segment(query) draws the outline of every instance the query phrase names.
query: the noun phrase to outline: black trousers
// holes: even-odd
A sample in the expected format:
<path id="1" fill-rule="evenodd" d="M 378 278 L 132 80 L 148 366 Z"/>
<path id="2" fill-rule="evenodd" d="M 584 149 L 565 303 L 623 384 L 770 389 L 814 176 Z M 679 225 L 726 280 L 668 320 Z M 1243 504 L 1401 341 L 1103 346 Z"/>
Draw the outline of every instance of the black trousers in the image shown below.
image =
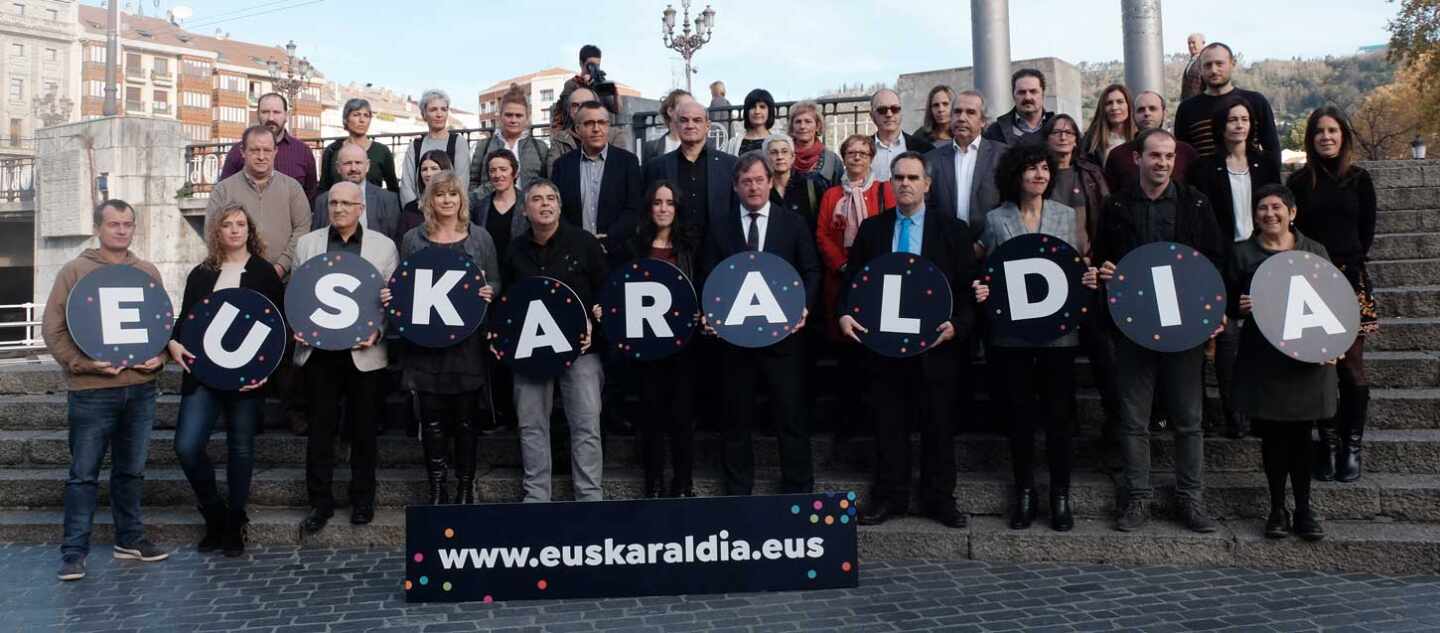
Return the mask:
<path id="1" fill-rule="evenodd" d="M 1073 448 L 1076 386 L 1074 364 L 1076 348 L 1020 348 L 991 346 L 990 357 L 996 364 L 1007 391 L 1007 400 L 1012 408 L 1008 426 L 1009 430 L 1014 482 L 1018 488 L 1031 489 L 1035 488 L 1035 430 L 1043 427 L 1046 437 L 1046 452 L 1051 490 L 1070 487 L 1073 464 Z"/>
<path id="2" fill-rule="evenodd" d="M 723 452 L 725 491 L 727 495 L 749 495 L 753 492 L 754 476 L 753 430 L 756 393 L 762 381 L 770 395 L 770 412 L 777 429 L 782 477 L 781 494 L 813 492 L 814 480 L 809 428 L 802 410 L 804 358 L 803 346 L 798 336 L 792 336 L 769 348 L 749 349 L 722 343 L 721 361 L 724 389 L 726 424 L 723 430 L 724 447 Z"/>
<path id="3" fill-rule="evenodd" d="M 658 484 L 663 481 L 667 431 L 670 437 L 669 445 L 673 475 L 671 485 L 672 491 L 683 491 L 693 484 L 694 443 L 694 383 L 696 370 L 693 350 L 686 350 L 662 360 L 635 364 L 634 372 L 638 376 L 641 411 L 641 450 L 646 482 Z"/>
<path id="4" fill-rule="evenodd" d="M 874 431 L 876 443 L 875 481 L 872 504 L 885 499 L 907 508 L 910 498 L 911 452 L 908 411 L 914 410 L 917 403 L 924 403 L 928 414 L 919 416 L 921 439 L 920 498 L 925 508 L 948 504 L 953 506 L 956 481 L 956 457 L 954 444 L 957 362 L 953 349 L 943 348 L 918 357 L 899 359 L 874 356 L 869 360 L 870 372 L 869 388 L 874 409 Z"/>
<path id="5" fill-rule="evenodd" d="M 304 368 L 310 397 L 309 408 L 310 427 L 307 444 L 306 483 L 310 504 L 315 508 L 330 510 L 335 507 L 333 492 L 333 474 L 335 463 L 335 434 L 339 422 L 341 402 L 345 401 L 350 421 L 350 456 L 351 478 L 349 489 L 352 505 L 358 502 L 373 504 L 375 495 L 376 459 L 377 448 L 376 431 L 381 405 L 381 383 L 383 370 L 363 372 L 355 368 L 350 350 L 330 351 L 316 349 L 312 351 Z"/>

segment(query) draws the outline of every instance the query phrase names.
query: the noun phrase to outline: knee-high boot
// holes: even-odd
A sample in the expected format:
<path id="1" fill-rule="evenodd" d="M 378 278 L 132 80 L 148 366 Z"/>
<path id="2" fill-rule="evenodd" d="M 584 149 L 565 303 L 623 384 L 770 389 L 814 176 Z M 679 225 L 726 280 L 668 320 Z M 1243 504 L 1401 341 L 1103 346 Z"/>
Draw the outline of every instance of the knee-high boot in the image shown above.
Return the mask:
<path id="1" fill-rule="evenodd" d="M 477 430 L 473 421 L 468 419 L 462 419 L 456 423 L 455 433 L 456 467 L 458 486 L 455 498 L 455 504 L 471 504 L 475 503 L 474 482 L 476 473 L 478 441 Z"/>
<path id="2" fill-rule="evenodd" d="M 1337 456 L 1340 446 L 1340 416 L 1337 410 L 1336 417 L 1329 419 L 1316 421 L 1316 426 L 1320 444 L 1314 466 L 1314 479 L 1321 481 L 1333 481 L 1336 476 L 1336 468 Z"/>
<path id="3" fill-rule="evenodd" d="M 1352 482 L 1361 478 L 1361 455 L 1364 431 L 1368 415 L 1368 407 L 1370 392 L 1369 385 L 1342 387 L 1339 406 L 1340 418 L 1343 425 L 1343 433 L 1341 439 L 1341 447 L 1336 459 L 1336 481 Z"/>
<path id="4" fill-rule="evenodd" d="M 430 505 L 448 504 L 448 494 L 445 487 L 447 466 L 446 457 L 448 449 L 444 422 L 439 420 L 424 420 L 421 424 L 421 439 L 426 465 L 429 496 L 428 501 Z"/>

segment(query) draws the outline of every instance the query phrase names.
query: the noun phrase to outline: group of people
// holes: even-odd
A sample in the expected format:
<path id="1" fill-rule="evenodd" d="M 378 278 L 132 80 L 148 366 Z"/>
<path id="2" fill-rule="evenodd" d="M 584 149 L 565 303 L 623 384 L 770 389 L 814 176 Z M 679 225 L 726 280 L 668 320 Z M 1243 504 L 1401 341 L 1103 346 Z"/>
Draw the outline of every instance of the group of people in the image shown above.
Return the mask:
<path id="1" fill-rule="evenodd" d="M 342 426 L 350 443 L 350 522 L 373 520 L 381 369 L 399 366 L 401 387 L 415 403 L 431 503 L 473 503 L 481 421 L 509 414 L 519 427 L 525 502 L 552 499 L 551 417 L 557 394 L 568 424 L 574 498 L 603 499 L 602 414 L 629 391 L 638 396 L 645 497 L 694 497 L 694 424 L 704 401 L 720 413 L 724 494 L 752 494 L 758 393 L 777 432 L 782 494 L 813 491 L 811 360 L 824 355 L 839 364 L 834 392 L 848 415 L 875 435 L 874 486 L 857 520 L 869 526 L 912 511 L 911 429 L 921 433 L 919 511 L 949 527 L 964 527 L 967 514 L 956 505 L 955 419 L 971 414 L 976 383 L 983 383 L 1009 434 L 1014 486 L 1008 525 L 1027 529 L 1040 512 L 1035 433 L 1044 430 L 1051 527 L 1064 531 L 1075 525 L 1070 491 L 1076 416 L 1076 357 L 1089 356 L 1105 413 L 1104 433 L 1124 467 L 1116 529 L 1139 530 L 1149 519 L 1151 413 L 1165 417 L 1174 433 L 1179 519 L 1194 532 L 1217 530 L 1202 500 L 1205 345 L 1178 352 L 1152 352 L 1118 333 L 1098 299 L 1086 326 L 1044 344 L 998 335 L 976 308 L 990 297 L 978 263 L 1012 237 L 1041 232 L 1064 241 L 1087 259 L 1082 284 L 1099 290 L 1125 255 L 1150 241 L 1174 241 L 1197 249 L 1225 273 L 1229 318 L 1212 334 L 1228 435 L 1260 435 L 1272 507 L 1265 534 L 1319 539 L 1325 534 L 1309 500 L 1310 479 L 1357 480 L 1368 398 L 1362 335 L 1336 364 L 1292 361 L 1269 346 L 1250 318 L 1249 278 L 1268 255 L 1295 249 L 1326 256 L 1344 272 L 1361 302 L 1364 333 L 1377 324 L 1365 263 L 1374 232 L 1377 199 L 1368 173 L 1353 163 L 1354 135 L 1344 113 L 1327 106 L 1310 115 L 1304 138 L 1308 164 L 1281 186 L 1274 118 L 1263 95 L 1233 86 L 1234 54 L 1215 42 L 1196 51 L 1204 90 L 1180 103 L 1171 133 L 1163 95 L 1108 85 L 1088 126 L 1045 109 L 1046 77 L 1026 68 L 1012 76 L 1014 109 L 988 122 L 984 94 L 938 86 L 929 92 L 922 128 L 907 134 L 899 95 L 882 89 L 869 100 L 874 135 L 851 135 L 836 148 L 825 147 L 824 118 L 813 101 L 788 106 L 786 133 L 773 130 L 782 110 L 766 90 L 755 89 L 743 100 L 744 129 L 721 148 L 709 142 L 709 111 L 683 90 L 662 102 L 666 134 L 645 144 L 645 161 L 617 143 L 610 110 L 580 76 L 566 86 L 549 143 L 527 134 L 530 105 L 518 89 L 501 98 L 498 133 L 473 149 L 447 129 L 448 96 L 428 90 L 419 102 L 432 131 L 412 143 L 398 170 L 389 149 L 366 138 L 371 108 L 358 99 L 344 105 L 347 137 L 325 147 L 318 179 L 310 150 L 285 132 L 287 105 L 279 94 L 260 98 L 259 125 L 246 129 L 209 201 L 204 231 L 208 255 L 188 276 L 177 318 L 177 339 L 197 301 L 219 288 L 253 288 L 280 306 L 288 274 L 311 258 L 339 251 L 361 256 L 387 277 L 404 257 L 433 246 L 463 252 L 485 273 L 487 302 L 521 279 L 541 275 L 564 281 L 594 313 L 578 359 L 552 380 L 510 373 L 497 359 L 484 328 L 449 348 L 405 346 L 380 329 L 348 351 L 314 349 L 297 336 L 273 391 L 262 382 L 238 391 L 219 391 L 185 376 L 175 446 L 207 528 L 199 550 L 243 554 L 254 446 L 265 393 L 306 401 L 308 513 L 300 529 L 318 533 L 334 515 L 334 437 Z M 169 359 L 186 368 L 195 356 L 176 340 L 161 355 L 125 369 L 88 359 L 75 345 L 64 320 L 68 290 L 86 273 L 105 264 L 125 263 L 161 277 L 130 251 L 137 210 L 111 199 L 93 210 L 98 244 L 62 268 L 45 309 L 44 340 L 69 377 L 72 468 L 66 489 L 61 579 L 83 578 L 101 461 L 107 444 L 114 446 L 111 493 L 118 557 L 160 561 L 168 554 L 144 537 L 139 492 L 159 373 Z M 706 335 L 662 361 L 626 362 L 603 341 L 597 296 L 612 267 L 640 257 L 670 261 L 699 286 L 719 261 L 746 250 L 774 253 L 797 270 L 807 293 L 801 331 L 765 348 L 743 348 Z M 894 251 L 930 260 L 950 281 L 954 308 L 925 355 L 882 358 L 858 344 L 865 326 L 841 312 L 848 282 L 867 261 Z M 227 495 L 220 494 L 205 443 L 221 415 L 227 420 Z M 1323 453 L 1315 463 L 1310 425 L 1318 425 Z M 580 61 L 598 61 L 599 50 L 587 45 Z"/>

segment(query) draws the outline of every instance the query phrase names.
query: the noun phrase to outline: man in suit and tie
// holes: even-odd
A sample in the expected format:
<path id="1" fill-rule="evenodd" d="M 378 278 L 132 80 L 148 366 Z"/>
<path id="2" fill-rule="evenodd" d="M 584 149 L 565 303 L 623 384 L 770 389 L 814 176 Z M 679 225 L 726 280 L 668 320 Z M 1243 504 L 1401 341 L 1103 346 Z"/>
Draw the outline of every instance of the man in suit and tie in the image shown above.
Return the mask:
<path id="1" fill-rule="evenodd" d="M 371 168 L 366 151 L 357 145 L 347 143 L 342 146 L 335 159 L 338 171 L 344 181 L 354 183 L 361 189 L 364 202 L 359 221 L 365 229 L 383 234 L 394 242 L 398 242 L 402 236 L 398 235 L 400 223 L 400 208 L 397 193 L 384 190 L 367 182 L 366 176 Z M 317 196 L 313 204 L 311 230 L 323 228 L 330 225 L 329 201 L 331 194 L 328 190 Z"/>
<path id="2" fill-rule="evenodd" d="M 680 206 L 687 214 L 687 221 L 704 231 L 712 210 L 727 208 L 731 203 L 733 191 L 732 179 L 737 160 L 734 156 L 709 146 L 707 142 L 708 122 L 705 108 L 692 99 L 678 104 L 673 115 L 680 138 L 680 147 L 645 164 L 645 182 L 647 187 L 657 180 L 666 179 L 678 185 L 681 197 Z"/>
<path id="3" fill-rule="evenodd" d="M 909 151 L 893 159 L 891 182 L 898 206 L 863 221 L 851 250 L 851 274 L 876 257 L 893 252 L 918 253 L 936 266 L 948 279 L 953 293 L 952 318 L 926 337 L 935 340 L 931 350 L 919 356 L 898 359 L 875 356 L 869 366 L 877 448 L 874 485 L 870 500 L 858 518 L 862 525 L 878 524 L 908 511 L 910 495 L 910 445 L 905 403 L 919 400 L 930 404 L 921 423 L 921 466 L 920 479 L 922 512 L 951 528 L 965 527 L 966 520 L 955 504 L 956 466 L 954 443 L 955 385 L 958 381 L 957 359 L 948 346 L 938 351 L 933 349 L 955 339 L 964 340 L 969 334 L 975 318 L 973 295 L 966 292 L 975 271 L 975 255 L 965 221 L 925 204 L 925 195 L 931 184 L 923 155 Z M 847 313 L 839 316 L 840 333 L 859 344 L 859 334 L 868 331 Z"/>
<path id="4" fill-rule="evenodd" d="M 641 170 L 638 159 L 633 153 L 609 143 L 609 113 L 599 101 L 592 100 L 579 104 L 575 115 L 574 130 L 579 139 L 579 146 L 556 161 L 553 171 L 553 179 L 558 187 L 562 203 L 561 215 L 563 220 L 583 229 L 598 238 L 611 258 L 618 257 L 639 215 L 640 201 L 643 195 Z"/>
<path id="5" fill-rule="evenodd" d="M 952 142 L 933 149 L 924 156 L 931 185 L 926 201 L 926 206 L 967 223 L 972 240 L 977 239 L 983 230 L 986 214 L 999 204 L 999 193 L 994 177 L 995 166 L 1007 146 L 1001 143 L 981 136 L 985 123 L 985 104 L 983 95 L 971 89 L 958 94 L 952 107 L 951 126 Z"/>
<path id="6" fill-rule="evenodd" d="M 755 476 L 752 439 L 755 394 L 759 381 L 769 386 L 771 415 L 778 429 L 782 494 L 813 492 L 814 477 L 807 417 L 802 410 L 804 361 L 802 337 L 792 333 L 776 344 L 762 348 L 743 348 L 722 342 L 720 374 L 726 394 L 723 460 L 725 495 L 751 495 Z M 794 212 L 770 204 L 773 172 L 758 152 L 739 157 L 732 180 L 736 202 L 712 210 L 709 231 L 702 250 L 701 270 L 707 273 L 727 257 L 746 251 L 761 251 L 781 257 L 797 270 L 805 287 L 807 305 L 797 330 L 802 327 L 818 297 L 821 269 L 813 238 L 804 219 Z M 714 332 L 707 322 L 707 333 Z"/>

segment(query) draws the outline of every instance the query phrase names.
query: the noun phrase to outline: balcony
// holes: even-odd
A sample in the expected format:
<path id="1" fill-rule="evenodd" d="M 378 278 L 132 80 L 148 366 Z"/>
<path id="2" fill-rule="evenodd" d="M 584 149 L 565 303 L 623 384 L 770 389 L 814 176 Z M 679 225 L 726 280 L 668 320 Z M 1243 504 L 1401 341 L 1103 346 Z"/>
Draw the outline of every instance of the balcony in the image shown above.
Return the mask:
<path id="1" fill-rule="evenodd" d="M 125 69 L 125 78 L 127 82 L 133 82 L 144 83 L 147 78 L 145 70 L 143 68 L 134 66 L 127 66 Z"/>
<path id="2" fill-rule="evenodd" d="M 125 111 L 128 113 L 140 113 L 142 114 L 146 112 L 145 104 L 141 101 L 134 101 L 126 100 L 125 105 Z"/>
<path id="3" fill-rule="evenodd" d="M 158 83 L 171 84 L 174 80 L 174 73 L 168 70 L 163 71 L 159 70 L 152 70 L 150 74 L 151 80 Z"/>
<path id="4" fill-rule="evenodd" d="M 174 112 L 169 102 L 154 102 L 152 104 L 151 111 L 153 114 L 170 115 Z"/>

